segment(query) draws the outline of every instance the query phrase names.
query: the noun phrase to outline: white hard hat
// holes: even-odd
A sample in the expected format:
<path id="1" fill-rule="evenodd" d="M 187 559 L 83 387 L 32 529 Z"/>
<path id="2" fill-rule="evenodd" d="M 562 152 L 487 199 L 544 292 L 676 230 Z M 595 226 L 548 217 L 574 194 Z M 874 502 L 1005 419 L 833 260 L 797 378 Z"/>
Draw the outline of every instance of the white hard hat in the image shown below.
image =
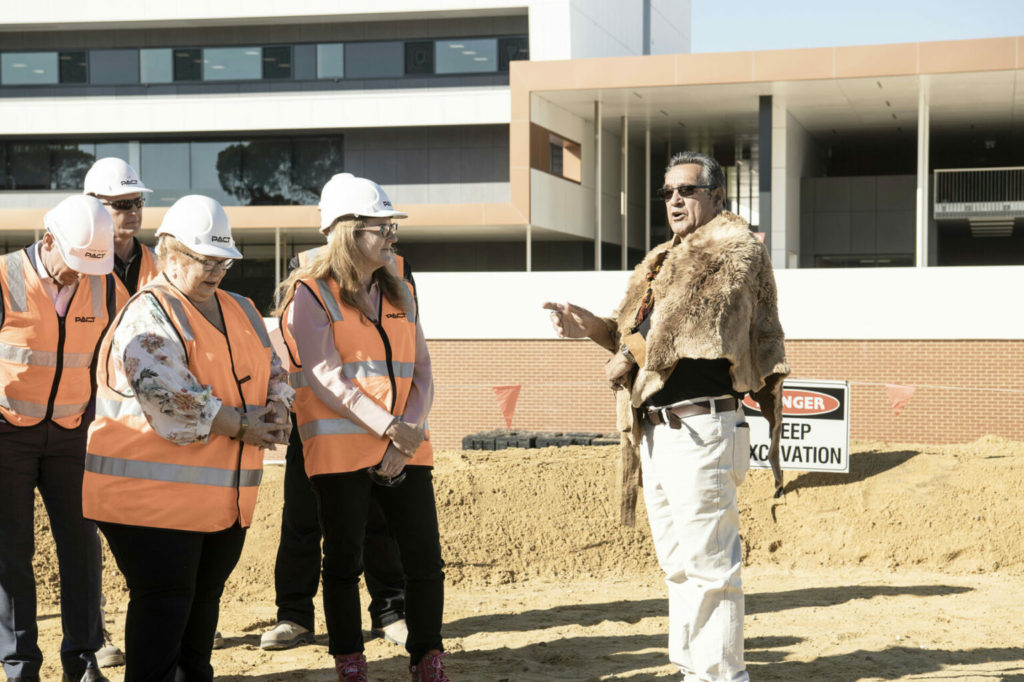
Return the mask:
<path id="1" fill-rule="evenodd" d="M 64 199 L 54 208 L 45 214 L 44 223 L 46 230 L 52 235 L 59 253 L 68 267 L 80 273 L 88 275 L 106 275 L 112 271 L 114 263 L 113 219 L 99 200 L 92 196 L 74 195 Z"/>
<path id="2" fill-rule="evenodd" d="M 106 157 L 96 161 L 88 171 L 84 180 L 83 193 L 106 196 L 119 196 L 143 192 L 151 192 L 152 190 L 144 186 L 134 168 L 121 159 L 114 157 Z"/>
<path id="3" fill-rule="evenodd" d="M 200 195 L 187 195 L 177 200 L 166 212 L 156 235 L 171 235 L 191 250 L 203 255 L 234 259 L 239 259 L 243 256 L 235 247 L 228 218 L 222 206 L 214 199 Z"/>
<path id="4" fill-rule="evenodd" d="M 319 204 L 321 219 L 320 233 L 325 233 L 335 220 L 343 216 L 364 217 L 384 217 L 407 218 L 407 214 L 394 209 L 389 197 L 379 185 L 371 180 L 354 176 L 350 173 L 341 173 L 333 176 L 323 187 Z"/>

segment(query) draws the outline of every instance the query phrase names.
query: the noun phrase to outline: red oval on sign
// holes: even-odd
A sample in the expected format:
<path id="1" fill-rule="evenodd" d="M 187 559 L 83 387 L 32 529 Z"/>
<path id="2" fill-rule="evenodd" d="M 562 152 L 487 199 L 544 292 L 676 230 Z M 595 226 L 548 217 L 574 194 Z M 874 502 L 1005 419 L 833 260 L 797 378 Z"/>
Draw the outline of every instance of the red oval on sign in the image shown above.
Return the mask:
<path id="1" fill-rule="evenodd" d="M 783 389 L 783 406 L 782 415 L 787 416 L 804 416 L 826 414 L 834 411 L 840 407 L 840 401 L 831 395 L 813 391 L 798 389 Z M 744 405 L 751 409 L 760 411 L 760 405 L 748 394 L 743 401 Z"/>

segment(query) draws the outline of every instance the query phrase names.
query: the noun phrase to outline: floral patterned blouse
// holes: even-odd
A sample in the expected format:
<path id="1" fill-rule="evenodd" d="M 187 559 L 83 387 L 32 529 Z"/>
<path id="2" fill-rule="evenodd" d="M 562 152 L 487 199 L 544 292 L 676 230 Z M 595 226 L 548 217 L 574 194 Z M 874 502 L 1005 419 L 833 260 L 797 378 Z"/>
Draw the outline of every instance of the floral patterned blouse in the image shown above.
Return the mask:
<path id="1" fill-rule="evenodd" d="M 212 394 L 212 387 L 202 385 L 188 368 L 186 353 L 175 328 L 152 295 L 142 295 L 135 298 L 127 305 L 112 340 L 111 354 L 116 390 L 127 395 L 134 394 L 154 431 L 163 438 L 180 445 L 208 441 L 213 421 L 223 402 Z M 290 408 L 295 390 L 288 385 L 288 375 L 273 350 L 267 401 L 280 401 Z"/>

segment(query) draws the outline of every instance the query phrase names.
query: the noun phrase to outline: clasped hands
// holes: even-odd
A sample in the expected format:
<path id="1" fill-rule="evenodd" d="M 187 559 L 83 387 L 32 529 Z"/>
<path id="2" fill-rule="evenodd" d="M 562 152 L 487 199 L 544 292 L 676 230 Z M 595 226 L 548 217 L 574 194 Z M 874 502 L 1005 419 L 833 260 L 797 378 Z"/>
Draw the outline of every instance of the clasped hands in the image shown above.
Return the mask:
<path id="1" fill-rule="evenodd" d="M 266 449 L 279 444 L 288 444 L 292 427 L 288 407 L 280 401 L 271 400 L 264 407 L 254 408 L 247 408 L 245 412 L 249 425 L 239 438 L 245 443 Z"/>
<path id="2" fill-rule="evenodd" d="M 396 418 L 385 431 L 385 436 L 389 438 L 390 442 L 380 463 L 376 468 L 381 475 L 388 478 L 394 478 L 401 473 L 409 459 L 413 457 L 416 451 L 427 437 L 426 430 L 422 427 Z"/>

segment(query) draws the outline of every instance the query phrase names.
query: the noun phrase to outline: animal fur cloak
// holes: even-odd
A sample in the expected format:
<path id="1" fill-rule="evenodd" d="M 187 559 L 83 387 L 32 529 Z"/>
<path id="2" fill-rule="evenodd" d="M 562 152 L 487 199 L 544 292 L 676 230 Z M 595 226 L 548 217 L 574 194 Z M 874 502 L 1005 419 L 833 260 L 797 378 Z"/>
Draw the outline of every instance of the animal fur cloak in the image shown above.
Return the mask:
<path id="1" fill-rule="evenodd" d="M 774 274 L 766 247 L 750 232 L 747 223 L 734 214 L 723 212 L 673 245 L 672 240 L 655 247 L 633 271 L 624 298 L 612 317 L 604 320 L 616 345 L 626 340 L 640 366 L 630 390 L 618 391 L 617 419 L 622 438 L 622 495 L 619 520 L 625 525 L 633 525 L 639 477 L 638 451 L 642 430 L 636 409 L 663 387 L 679 359 L 729 359 L 734 390 L 751 393 L 769 422 L 771 444 L 768 457 L 775 477 L 776 495 L 781 494 L 782 480 L 779 456 L 783 378 L 790 373 L 785 356 L 783 331 L 779 322 Z M 647 288 L 645 278 L 655 260 L 663 251 L 669 251 L 653 284 L 654 307 L 645 343 L 633 332 L 635 317 Z"/>

